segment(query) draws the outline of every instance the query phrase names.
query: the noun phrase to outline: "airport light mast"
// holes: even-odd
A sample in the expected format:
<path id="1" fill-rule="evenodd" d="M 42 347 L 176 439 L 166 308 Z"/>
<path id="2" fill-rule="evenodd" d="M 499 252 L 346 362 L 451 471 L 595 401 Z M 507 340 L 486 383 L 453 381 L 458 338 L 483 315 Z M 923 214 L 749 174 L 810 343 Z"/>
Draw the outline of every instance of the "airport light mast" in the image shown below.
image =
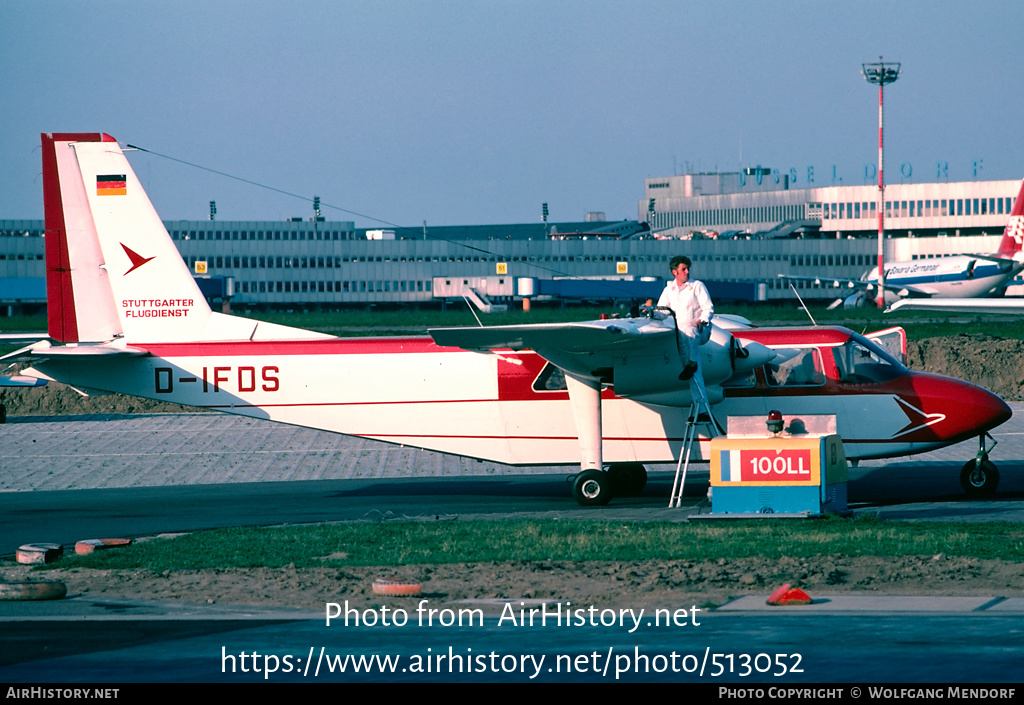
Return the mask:
<path id="1" fill-rule="evenodd" d="M 883 97 L 885 85 L 896 81 L 900 73 L 900 63 L 883 63 L 880 56 L 880 62 L 869 64 L 862 64 L 862 74 L 869 83 L 878 85 L 879 89 L 878 168 L 878 249 L 877 255 L 878 263 L 878 292 L 877 303 L 879 309 L 884 308 L 884 210 L 885 206 L 884 195 L 883 148 L 884 143 L 883 134 Z"/>

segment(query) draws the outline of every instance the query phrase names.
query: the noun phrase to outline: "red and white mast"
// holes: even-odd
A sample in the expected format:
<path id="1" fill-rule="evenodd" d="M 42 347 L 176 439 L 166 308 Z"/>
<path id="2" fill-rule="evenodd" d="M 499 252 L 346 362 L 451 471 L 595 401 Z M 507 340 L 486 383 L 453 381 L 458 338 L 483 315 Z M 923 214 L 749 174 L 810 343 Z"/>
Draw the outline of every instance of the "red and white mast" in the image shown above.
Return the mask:
<path id="1" fill-rule="evenodd" d="M 884 116 L 883 105 L 884 85 L 895 82 L 900 75 L 900 63 L 883 63 L 880 56 L 880 62 L 872 64 L 862 64 L 862 74 L 869 83 L 878 84 L 879 90 L 878 113 L 879 117 L 878 138 L 878 247 L 877 251 L 878 269 L 878 292 L 877 303 L 879 309 L 884 308 L 884 286 L 885 282 L 884 267 L 884 172 L 883 165 L 884 141 L 883 134 Z"/>

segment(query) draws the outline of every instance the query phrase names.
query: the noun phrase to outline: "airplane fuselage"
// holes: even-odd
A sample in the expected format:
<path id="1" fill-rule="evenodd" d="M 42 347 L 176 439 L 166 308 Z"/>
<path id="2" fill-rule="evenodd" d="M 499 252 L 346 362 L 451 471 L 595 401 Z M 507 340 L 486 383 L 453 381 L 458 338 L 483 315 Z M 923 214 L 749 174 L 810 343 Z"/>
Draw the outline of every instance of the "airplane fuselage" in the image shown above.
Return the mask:
<path id="1" fill-rule="evenodd" d="M 967 255 L 953 255 L 931 259 L 892 262 L 885 266 L 886 285 L 895 291 L 905 288 L 916 295 L 943 298 L 984 296 L 1005 285 L 1023 268 L 1024 264 L 1008 259 L 996 261 Z M 866 272 L 860 280 L 867 282 L 878 283 L 878 269 L 874 268 Z"/>
<path id="2" fill-rule="evenodd" d="M 488 354 L 438 346 L 429 338 L 361 338 L 262 342 L 235 341 L 138 345 L 150 355 L 112 360 L 48 360 L 36 365 L 35 372 L 82 388 L 111 391 L 515 465 L 576 464 L 581 452 L 566 386 L 550 375 L 551 364 L 532 351 L 503 350 Z M 968 438 L 1009 418 L 1010 411 L 999 398 L 969 383 L 907 370 L 864 339 L 844 329 L 755 329 L 732 331 L 737 338 L 753 340 L 781 352 L 779 359 L 723 384 L 724 399 L 714 407 L 714 416 L 724 426 L 728 416 L 766 415 L 771 408 L 787 414 L 836 414 L 848 459 L 903 455 L 927 450 Z M 611 386 L 601 391 L 604 462 L 675 462 L 685 434 L 687 409 L 618 398 Z M 809 374 L 794 366 L 800 359 Z"/>

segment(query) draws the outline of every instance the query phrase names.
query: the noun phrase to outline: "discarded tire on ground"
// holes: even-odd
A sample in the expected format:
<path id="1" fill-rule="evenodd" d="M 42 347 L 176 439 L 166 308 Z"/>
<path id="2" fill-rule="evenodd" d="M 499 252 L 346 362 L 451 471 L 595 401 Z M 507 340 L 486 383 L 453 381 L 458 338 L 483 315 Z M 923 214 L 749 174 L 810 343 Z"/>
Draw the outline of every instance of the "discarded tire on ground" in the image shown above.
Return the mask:
<path id="1" fill-rule="evenodd" d="M 373 581 L 372 590 L 375 595 L 394 596 L 417 596 L 421 594 L 422 587 L 420 583 L 408 582 L 392 579 L 378 579 Z"/>
<path id="2" fill-rule="evenodd" d="M 19 547 L 16 552 L 16 562 L 23 564 L 43 564 L 55 562 L 61 558 L 63 554 L 63 548 L 60 544 L 46 543 L 35 543 L 33 544 L 26 544 Z"/>
<path id="3" fill-rule="evenodd" d="M 59 581 L 37 581 L 33 582 L 0 582 L 0 600 L 8 601 L 23 600 L 52 600 L 61 599 L 67 595 L 66 585 Z"/>
<path id="4" fill-rule="evenodd" d="M 90 539 L 78 541 L 75 546 L 76 555 L 87 555 L 97 551 L 123 547 L 127 546 L 131 544 L 131 539 L 118 538 L 116 539 Z"/>

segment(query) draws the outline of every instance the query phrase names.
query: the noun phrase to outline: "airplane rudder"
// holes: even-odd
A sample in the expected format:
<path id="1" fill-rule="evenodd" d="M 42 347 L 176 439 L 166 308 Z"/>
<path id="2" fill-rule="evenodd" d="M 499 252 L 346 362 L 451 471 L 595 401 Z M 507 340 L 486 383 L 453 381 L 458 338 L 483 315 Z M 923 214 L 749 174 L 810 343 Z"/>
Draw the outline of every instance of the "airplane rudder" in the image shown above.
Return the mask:
<path id="1" fill-rule="evenodd" d="M 108 289 L 103 282 L 103 273 L 97 270 L 101 263 L 98 253 L 98 245 L 86 201 L 82 176 L 72 147 L 74 143 L 98 142 L 104 139 L 99 133 L 41 133 L 41 143 L 44 207 L 45 259 L 48 314 L 48 333 L 51 338 L 63 342 L 79 342 L 110 339 L 119 332 Z"/>
<path id="2" fill-rule="evenodd" d="M 42 133 L 41 138 L 44 215 L 44 253 L 46 276 L 48 333 L 52 339 L 64 342 L 77 342 L 77 329 L 74 312 L 66 234 L 64 223 L 62 201 L 60 197 L 59 176 L 57 166 L 54 134 Z"/>

